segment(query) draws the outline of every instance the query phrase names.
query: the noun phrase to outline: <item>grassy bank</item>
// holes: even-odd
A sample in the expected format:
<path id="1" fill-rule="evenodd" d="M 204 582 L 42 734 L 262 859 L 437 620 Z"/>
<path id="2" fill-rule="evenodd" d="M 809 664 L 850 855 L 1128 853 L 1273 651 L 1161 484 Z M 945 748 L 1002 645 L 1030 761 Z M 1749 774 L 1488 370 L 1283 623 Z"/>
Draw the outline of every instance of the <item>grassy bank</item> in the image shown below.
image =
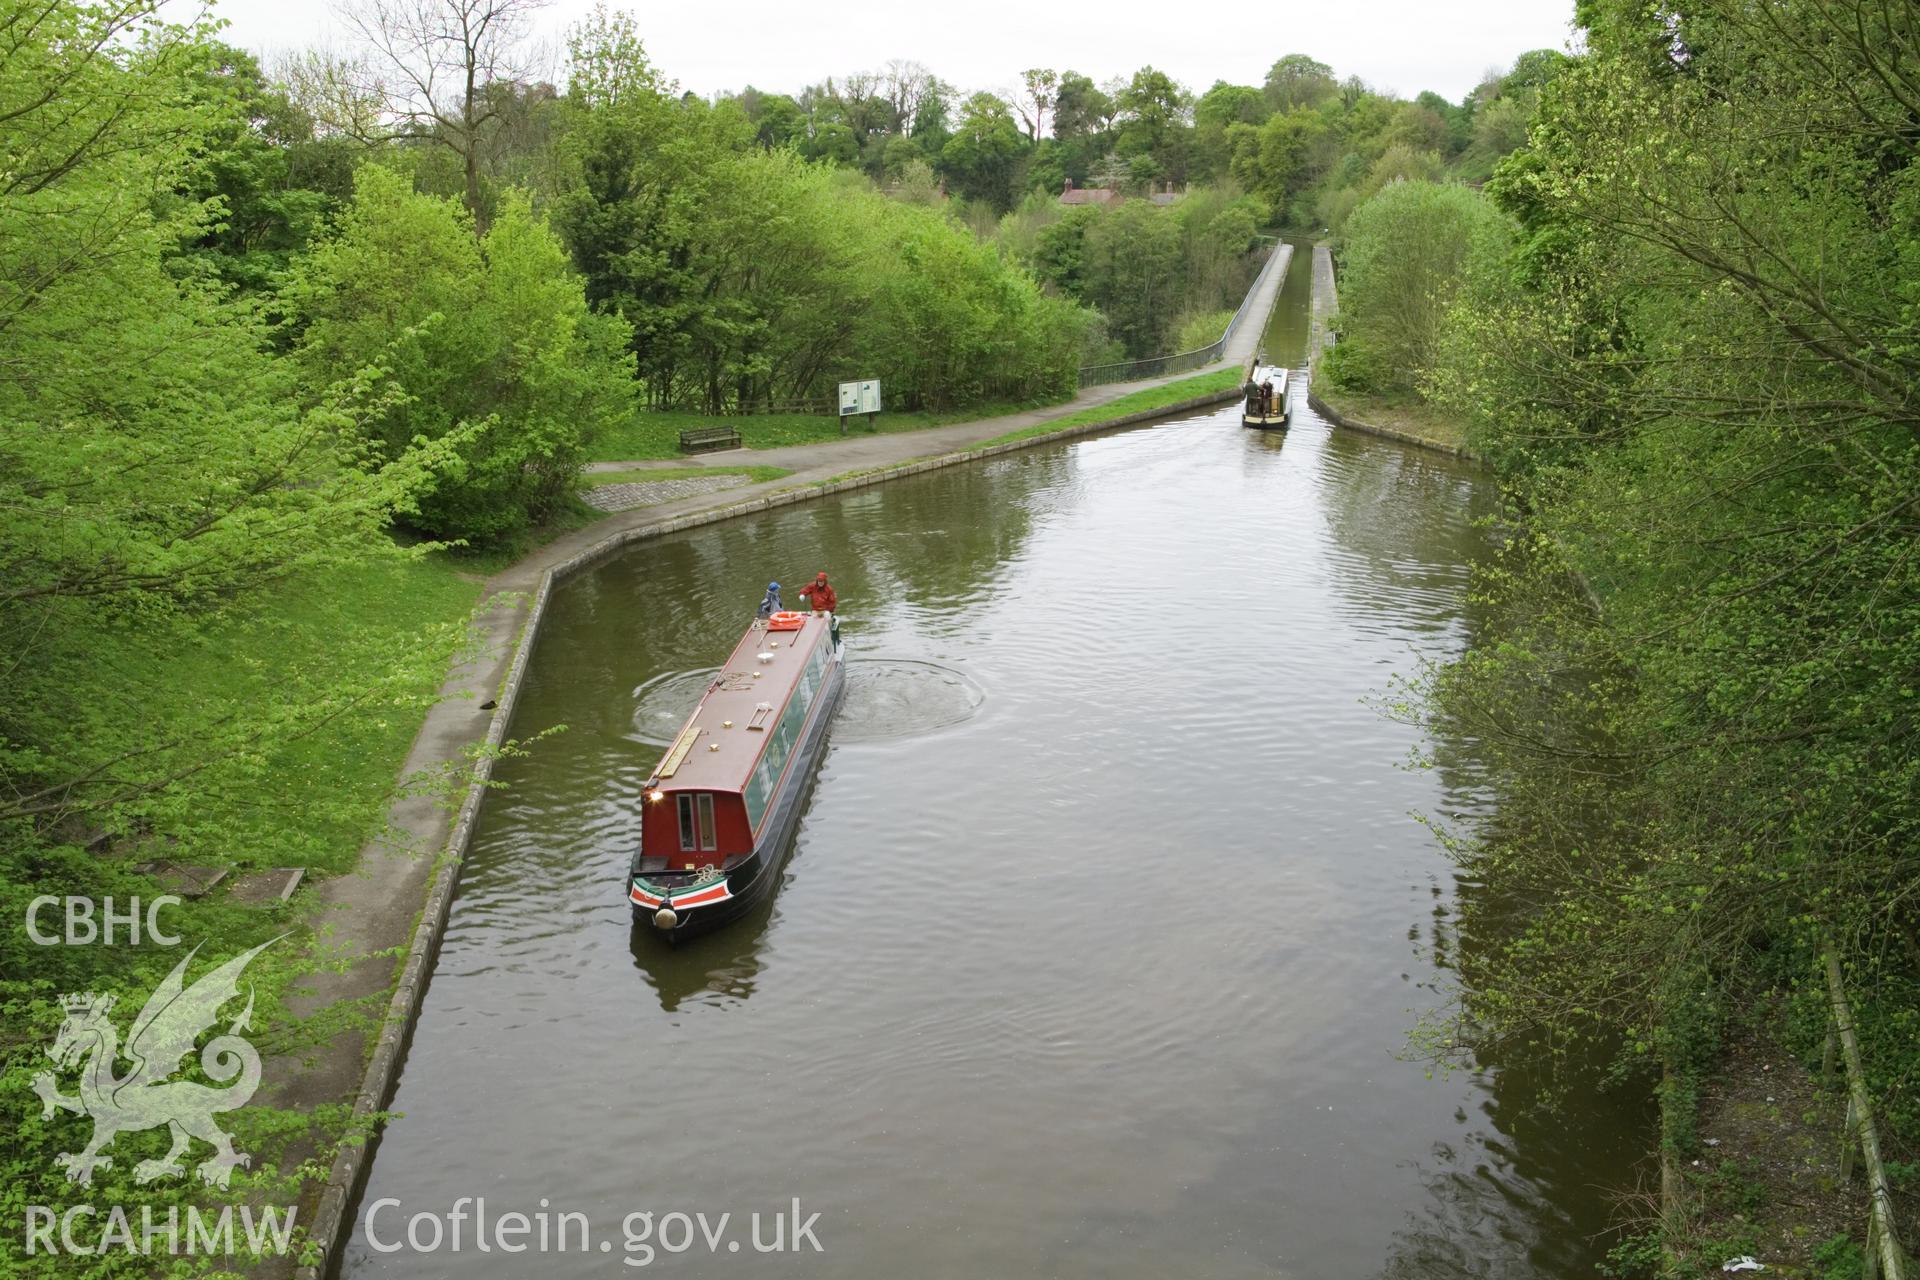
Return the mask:
<path id="1" fill-rule="evenodd" d="M 1860 1159 L 1844 1167 L 1849 1122 L 1844 1061 L 1826 1039 L 1830 1010 L 1819 983 L 1795 982 L 1774 953 L 1758 967 L 1776 971 L 1724 1004 L 1705 1000 L 1672 1019 L 1662 1035 L 1669 1071 L 1659 1091 L 1662 1153 L 1672 1173 L 1665 1203 L 1634 1214 L 1625 1239 L 1611 1251 L 1609 1274 L 1627 1280 L 1665 1276 L 1699 1280 L 1721 1274 L 1725 1260 L 1752 1255 L 1773 1275 L 1821 1280 L 1859 1280 L 1865 1273 L 1870 1197 Z M 1870 1083 L 1881 1100 L 1874 1120 L 1891 1187 L 1895 1221 L 1903 1230 L 1920 1214 L 1920 1152 L 1908 1138 L 1914 1112 L 1910 1092 L 1911 1018 L 1869 990 L 1854 1004 L 1854 1027 L 1869 1055 Z"/>
<path id="2" fill-rule="evenodd" d="M 738 430 L 748 449 L 767 449 L 842 439 L 842 423 L 836 416 L 798 413 L 730 417 L 679 411 L 640 413 L 620 428 L 602 435 L 591 448 L 589 461 L 611 462 L 682 457 L 678 437 L 681 431 L 726 424 Z M 845 434 L 886 434 L 1008 415 L 1043 406 L 1042 402 L 1025 404 L 991 404 L 937 412 L 882 412 L 870 423 L 864 418 L 848 420 Z"/>
<path id="3" fill-rule="evenodd" d="M 582 477 L 582 484 L 589 488 L 630 483 L 658 482 L 694 478 L 739 475 L 746 476 L 751 484 L 783 478 L 791 473 L 791 469 L 768 465 L 745 464 L 734 466 L 638 469 L 588 473 Z"/>
<path id="4" fill-rule="evenodd" d="M 188 981 L 243 950 L 271 942 L 245 972 L 254 1044 L 271 1062 L 307 1056 L 352 1028 L 372 1025 L 384 999 L 297 1018 L 287 1004 L 310 974 L 338 963 L 327 919 L 312 912 L 314 882 L 354 871 L 363 845 L 380 836 L 399 772 L 481 594 L 480 576 L 451 554 L 352 565 L 286 580 L 215 621 L 157 619 L 138 629 L 109 629 L 90 638 L 91 703 L 116 719 L 141 723 L 143 738 L 176 755 L 191 784 L 190 799 L 162 792 L 131 808 L 140 818 L 130 829 L 95 831 L 75 823 L 35 846 L 6 845 L 0 900 L 17 926 L 0 934 L 0 1000 L 12 1011 L 0 1048 L 0 1102 L 17 1121 L 0 1150 L 0 1170 L 18 1203 L 64 1204 L 75 1198 L 54 1156 L 79 1149 L 86 1126 L 65 1112 L 45 1119 L 33 1085 L 63 1015 L 57 993 L 87 991 L 115 997 L 123 1026 L 192 946 L 202 948 Z M 169 876 L 142 870 L 150 861 L 225 871 L 213 890 L 167 907 L 159 922 L 181 945 L 132 944 L 35 947 L 20 924 L 32 897 L 75 895 L 122 904 L 177 891 Z M 336 1107 L 303 1114 L 274 1108 L 262 1097 L 221 1121 L 255 1162 L 234 1178 L 234 1194 L 290 1204 L 299 1153 L 328 1150 L 343 1134 L 344 1113 Z M 133 1181 L 136 1163 L 166 1150 L 165 1129 L 122 1134 L 89 1194 L 99 1202 L 154 1206 L 156 1216 L 198 1200 L 203 1190 L 192 1177 L 144 1186 Z M 308 879 L 290 903 L 240 901 L 229 890 L 249 870 L 304 867 Z M 35 1271 L 18 1253 L 16 1236 L 0 1250 L 0 1273 L 58 1273 L 58 1259 Z M 232 726 L 241 710 L 265 731 L 235 748 Z M 60 932 L 59 911 L 42 911 L 40 928 Z M 99 1274 L 133 1274 L 132 1265 Z"/>
<path id="5" fill-rule="evenodd" d="M 1166 408 L 1197 397 L 1236 389 L 1241 383 L 1242 371 L 1236 367 L 1199 375 L 1133 393 L 1102 405 L 1090 407 L 1062 417 L 1007 433 L 983 443 L 997 444 L 1035 437 L 1066 429 L 1115 421 L 1128 415 Z"/>
<path id="6" fill-rule="evenodd" d="M 1465 425 L 1461 421 L 1412 396 L 1381 396 L 1338 388 L 1322 377 L 1313 384 L 1313 393 L 1340 417 L 1452 452 L 1466 449 Z"/>

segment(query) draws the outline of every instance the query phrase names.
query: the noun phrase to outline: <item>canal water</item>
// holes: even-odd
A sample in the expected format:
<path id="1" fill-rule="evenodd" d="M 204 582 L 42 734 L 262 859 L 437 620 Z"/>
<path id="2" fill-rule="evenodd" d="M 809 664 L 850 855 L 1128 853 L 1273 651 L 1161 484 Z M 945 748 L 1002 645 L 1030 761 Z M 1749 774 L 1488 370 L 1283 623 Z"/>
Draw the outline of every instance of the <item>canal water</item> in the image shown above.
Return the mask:
<path id="1" fill-rule="evenodd" d="M 503 762 L 465 868 L 443 947 L 342 1269 L 350 1277 L 615 1276 L 641 1261 L 674 1274 L 866 1277 L 1587 1277 L 1605 1247 L 1606 1188 L 1624 1182 L 1650 1140 L 1638 1107 L 1582 1091 L 1550 1112 L 1534 1107 L 1527 1062 L 1436 1073 L 1404 1051 L 1410 1027 L 1439 1004 L 1459 885 L 1419 816 L 1484 813 L 1470 770 L 1408 768 L 1417 734 L 1380 710 L 1396 676 L 1460 650 L 1474 627 L 1465 593 L 1489 488 L 1454 460 L 1327 428 L 1299 398 L 1288 434 L 1243 430 L 1235 406 L 958 467 L 651 542 L 555 591 L 513 729 L 520 737 L 565 725 L 527 758 Z M 839 589 L 854 681 L 776 897 L 738 925 L 674 951 L 630 924 L 621 881 L 657 746 L 735 640 L 770 577 L 795 582 L 825 568 Z M 444 1214 L 463 1197 L 485 1198 L 487 1215 L 580 1213 L 593 1234 L 522 1255 L 405 1236 L 411 1214 Z M 1267 339 L 1270 356 L 1303 360 L 1311 253 L 1298 252 Z M 813 1225 L 799 1252 L 761 1255 L 773 1222 L 797 1198 Z M 733 1215 L 712 1243 L 667 1228 L 672 1212 Z"/>

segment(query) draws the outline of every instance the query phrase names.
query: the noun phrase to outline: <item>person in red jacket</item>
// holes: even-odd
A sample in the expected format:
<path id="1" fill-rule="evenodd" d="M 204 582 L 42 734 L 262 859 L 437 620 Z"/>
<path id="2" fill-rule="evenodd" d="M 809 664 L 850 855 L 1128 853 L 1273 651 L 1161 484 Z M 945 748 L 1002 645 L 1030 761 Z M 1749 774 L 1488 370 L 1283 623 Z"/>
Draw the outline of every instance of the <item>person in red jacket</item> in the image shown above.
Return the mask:
<path id="1" fill-rule="evenodd" d="M 820 571 L 813 582 L 802 588 L 799 593 L 801 597 L 810 599 L 810 607 L 817 611 L 831 613 L 835 611 L 837 604 L 836 593 L 829 583 L 827 573 Z"/>

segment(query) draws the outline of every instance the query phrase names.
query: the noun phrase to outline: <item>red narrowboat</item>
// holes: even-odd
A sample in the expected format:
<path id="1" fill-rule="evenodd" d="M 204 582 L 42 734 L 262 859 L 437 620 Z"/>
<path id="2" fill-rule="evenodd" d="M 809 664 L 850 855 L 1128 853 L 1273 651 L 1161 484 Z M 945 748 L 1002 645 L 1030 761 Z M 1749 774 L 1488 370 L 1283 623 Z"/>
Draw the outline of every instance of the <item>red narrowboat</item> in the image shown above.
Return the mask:
<path id="1" fill-rule="evenodd" d="M 799 812 L 844 687 L 842 648 L 833 616 L 781 611 L 753 622 L 648 780 L 642 806 L 641 842 L 629 868 L 627 889 L 635 920 L 677 942 L 737 918 L 770 892 L 786 859 Z"/>

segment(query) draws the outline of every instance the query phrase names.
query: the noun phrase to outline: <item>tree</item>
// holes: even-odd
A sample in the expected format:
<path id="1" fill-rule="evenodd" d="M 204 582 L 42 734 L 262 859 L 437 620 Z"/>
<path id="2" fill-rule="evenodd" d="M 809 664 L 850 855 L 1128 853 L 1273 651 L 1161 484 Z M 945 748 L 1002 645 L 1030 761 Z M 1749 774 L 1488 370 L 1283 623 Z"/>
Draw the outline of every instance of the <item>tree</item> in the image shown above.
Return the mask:
<path id="1" fill-rule="evenodd" d="M 1181 180 L 1185 175 L 1185 130 L 1192 96 L 1168 76 L 1149 66 L 1136 72 L 1117 101 L 1122 120 L 1116 147 L 1124 157 L 1151 156 L 1158 174 Z"/>
<path id="2" fill-rule="evenodd" d="M 1223 130 L 1235 122 L 1260 125 L 1271 113 L 1265 102 L 1262 91 L 1249 86 L 1234 85 L 1218 81 L 1193 104 L 1194 127 L 1214 127 Z"/>
<path id="3" fill-rule="evenodd" d="M 1086 276 L 1082 295 L 1106 316 L 1112 337 L 1123 344 L 1130 358 L 1143 358 L 1164 353 L 1184 300 L 1182 228 L 1162 210 L 1144 201 L 1131 201 L 1108 210 L 1087 224 L 1082 269 Z"/>
<path id="4" fill-rule="evenodd" d="M 283 55 L 275 62 L 273 79 L 283 88 L 294 107 L 312 119 L 318 136 L 345 140 L 369 149 L 390 142 L 392 131 L 388 113 L 388 98 L 380 78 L 364 55 L 348 55 L 322 49 L 305 49 Z"/>
<path id="5" fill-rule="evenodd" d="M 958 95 L 952 85 L 931 77 L 924 86 L 912 113 L 909 132 L 926 150 L 935 151 L 949 135 L 949 120 L 952 103 Z"/>
<path id="6" fill-rule="evenodd" d="M 683 379 L 699 377 L 690 367 L 700 313 L 716 304 L 699 268 L 701 230 L 709 209 L 722 198 L 726 155 L 745 141 L 750 124 L 735 114 L 673 99 L 646 56 L 629 14 L 600 12 L 574 30 L 570 43 L 573 74 L 569 76 L 561 187 L 554 204 L 554 223 L 584 279 L 587 300 L 594 308 L 619 315 L 631 329 L 633 350 L 650 400 L 661 407 L 676 402 Z M 785 98 L 760 103 L 771 114 Z"/>
<path id="7" fill-rule="evenodd" d="M 496 83 L 536 79 L 534 58 L 530 50 L 531 18 L 552 0 L 350 0 L 341 15 L 366 43 L 383 74 L 371 88 L 381 96 L 387 111 L 407 128 L 451 150 L 460 160 L 466 202 L 476 234 L 483 234 L 487 222 L 480 177 L 488 149 L 501 124 L 500 104 L 485 91 Z"/>
<path id="8" fill-rule="evenodd" d="M 1263 123 L 1270 113 L 1261 90 L 1248 86 L 1239 86 L 1216 80 L 1214 85 L 1195 102 L 1193 109 L 1193 176 L 1199 181 L 1216 181 L 1228 175 L 1233 151 L 1228 131 L 1235 126 L 1252 127 Z"/>
<path id="9" fill-rule="evenodd" d="M 1264 83 L 1264 91 L 1272 110 L 1282 112 L 1302 107 L 1312 107 L 1335 96 L 1338 90 L 1331 67 L 1304 54 L 1288 54 L 1277 60 L 1270 69 Z"/>
<path id="10" fill-rule="evenodd" d="M 1434 364 L 1448 308 L 1456 292 L 1476 273 L 1491 272 L 1509 242 L 1503 218 L 1478 194 L 1463 187 L 1405 180 L 1392 182 L 1354 211 L 1347 224 L 1340 301 L 1340 339 L 1325 368 L 1335 382 L 1377 390 L 1410 389 Z"/>
<path id="11" fill-rule="evenodd" d="M 391 555 L 384 525 L 444 459 L 440 449 L 406 446 L 379 460 L 364 456 L 358 431 L 367 389 L 348 384 L 303 397 L 254 308 L 178 269 L 178 247 L 217 235 L 214 209 L 166 193 L 207 189 L 222 142 L 248 127 L 241 96 L 223 87 L 233 55 L 214 41 L 212 23 L 164 24 L 142 2 L 44 6 L 0 43 L 0 255 L 0 497 L 0 747 L 0 897 L 11 895 L 59 863 L 77 828 L 122 833 L 189 817 L 216 770 L 240 757 L 257 760 L 322 726 L 367 689 L 266 691 L 247 707 L 174 707 L 156 715 L 151 685 L 123 677 L 154 654 L 176 652 L 209 617 L 243 613 L 290 576 Z"/>
<path id="12" fill-rule="evenodd" d="M 888 62 L 882 73 L 882 92 L 887 100 L 898 129 L 909 134 L 916 131 L 922 110 L 933 100 L 950 91 L 922 64 L 911 60 L 893 59 Z"/>
<path id="13" fill-rule="evenodd" d="M 1071 140 L 1104 132 L 1113 109 L 1110 99 L 1089 77 L 1068 70 L 1060 76 L 1054 99 L 1054 136 L 1061 140 Z"/>
<path id="14" fill-rule="evenodd" d="M 375 457 L 394 457 L 416 439 L 455 441 L 456 465 L 422 493 L 410 520 L 431 534 L 486 542 L 546 519 L 572 487 L 586 447 L 597 432 L 632 411 L 633 371 L 625 323 L 590 311 L 561 244 L 533 214 L 524 195 L 510 194 L 486 235 L 475 238 L 469 214 L 453 202 L 415 193 L 403 176 L 371 165 L 358 174 L 355 196 L 335 237 L 314 249 L 286 296 L 301 329 L 297 352 L 311 385 L 319 389 L 356 378 L 372 378 L 393 391 L 365 427 Z"/>
<path id="15" fill-rule="evenodd" d="M 210 50 L 217 61 L 199 81 L 208 121 L 204 159 L 176 194 L 216 212 L 216 218 L 185 246 L 187 259 L 243 292 L 268 292 L 278 285 L 293 254 L 302 249 L 317 230 L 336 193 L 297 182 L 295 164 L 314 159 L 313 121 L 284 94 L 268 86 L 253 55 L 221 45 Z M 319 182 L 338 183 L 340 170 L 324 162 L 310 166 Z"/>
<path id="16" fill-rule="evenodd" d="M 1058 73 L 1050 69 L 1035 69 L 1022 71 L 1022 93 L 1013 101 L 1027 130 L 1030 141 L 1037 142 L 1045 129 L 1048 115 L 1055 107 L 1060 81 Z"/>
<path id="17" fill-rule="evenodd" d="M 1459 850 L 1465 875 L 1504 884 L 1502 908 L 1470 923 L 1499 939 L 1463 988 L 1459 1028 L 1474 1046 L 1533 1036 L 1569 1055 L 1618 1054 L 1624 1066 L 1667 1077 L 1672 1139 L 1683 1155 L 1692 1086 L 1722 1021 L 1776 1018 L 1782 1042 L 1816 1057 L 1828 1015 L 1805 989 L 1824 990 L 1828 954 L 1846 964 L 1856 1023 L 1869 1028 L 1868 1071 L 1891 1124 L 1915 1132 L 1913 1028 L 1920 1020 L 1920 945 L 1910 907 L 1920 893 L 1913 675 L 1920 667 L 1920 465 L 1913 283 L 1920 260 L 1911 106 L 1920 36 L 1904 11 L 1839 0 L 1756 7 L 1716 0 L 1675 11 L 1598 0 L 1580 5 L 1587 51 L 1547 84 L 1528 143 L 1499 167 L 1488 191 L 1522 223 L 1518 252 L 1453 311 L 1431 394 L 1472 417 L 1474 441 L 1499 470 L 1518 528 L 1485 586 L 1494 624 L 1485 640 L 1435 682 L 1429 706 L 1487 747 L 1504 814 L 1498 830 Z"/>
<path id="18" fill-rule="evenodd" d="M 963 105 L 953 133 L 942 148 L 940 169 L 956 191 L 967 199 L 985 202 L 999 214 L 1012 206 L 1015 170 L 1024 146 L 1008 103 L 989 92 L 974 93 Z"/>
<path id="19" fill-rule="evenodd" d="M 1258 130 L 1258 151 L 1249 148 L 1238 151 L 1230 163 L 1233 176 L 1245 187 L 1262 195 L 1278 213 L 1287 210 L 1296 198 L 1324 176 L 1327 156 L 1332 144 L 1337 141 L 1332 126 L 1322 113 L 1299 109 L 1271 116 Z"/>

